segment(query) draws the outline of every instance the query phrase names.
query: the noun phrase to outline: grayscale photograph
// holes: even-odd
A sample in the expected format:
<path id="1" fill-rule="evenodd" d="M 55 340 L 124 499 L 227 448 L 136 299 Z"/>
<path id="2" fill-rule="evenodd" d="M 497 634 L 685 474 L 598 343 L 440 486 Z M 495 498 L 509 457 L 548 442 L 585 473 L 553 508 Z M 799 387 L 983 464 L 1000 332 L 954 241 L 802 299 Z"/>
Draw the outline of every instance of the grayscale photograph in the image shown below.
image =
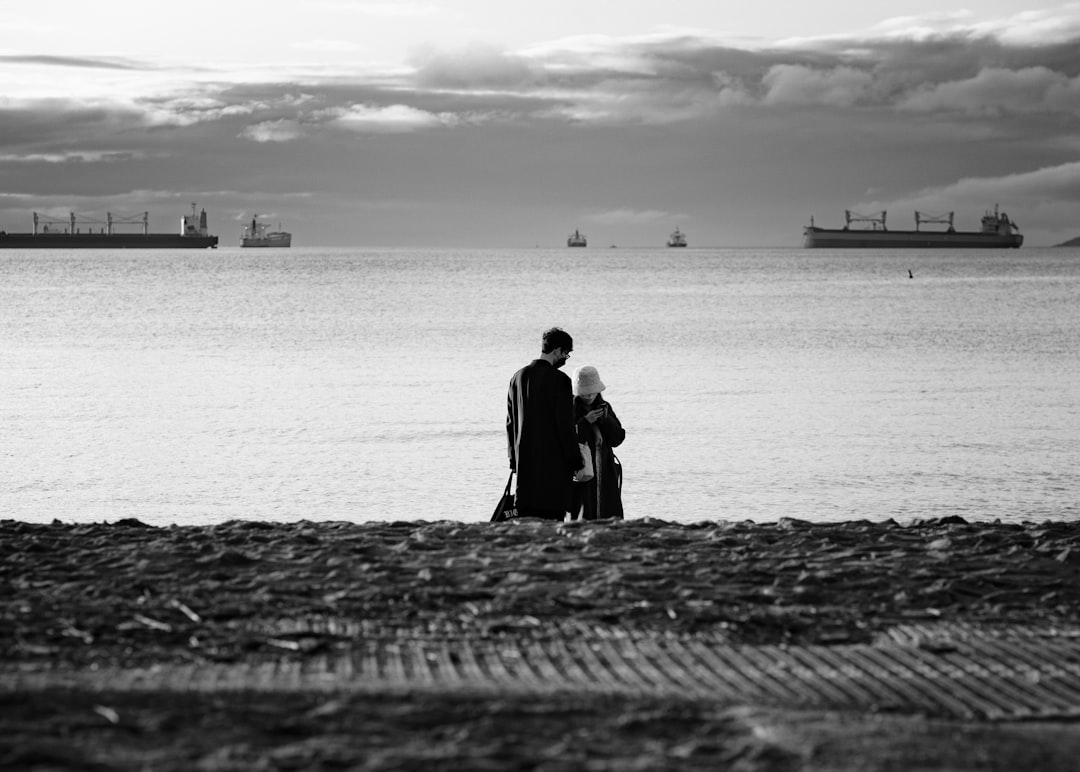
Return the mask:
<path id="1" fill-rule="evenodd" d="M 126 0 L 43 0 L 0 9 L 0 770 L 242 771 L 247 770 L 731 770 L 751 772 L 1076 772 L 1080 741 L 1080 4 L 1074 0 L 873 3 L 551 0 L 536 5 L 478 0 L 183 0 L 170 6 Z"/>

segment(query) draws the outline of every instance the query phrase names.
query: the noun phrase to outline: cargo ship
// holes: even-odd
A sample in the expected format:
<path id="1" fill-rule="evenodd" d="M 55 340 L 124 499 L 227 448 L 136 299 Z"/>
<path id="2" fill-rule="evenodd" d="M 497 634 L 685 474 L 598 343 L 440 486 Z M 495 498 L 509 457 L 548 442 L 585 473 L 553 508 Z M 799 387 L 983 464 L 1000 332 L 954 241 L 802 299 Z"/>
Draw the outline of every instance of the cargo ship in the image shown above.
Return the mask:
<path id="1" fill-rule="evenodd" d="M 682 233 L 678 227 L 670 236 L 667 242 L 667 247 L 687 247 L 686 235 Z"/>
<path id="2" fill-rule="evenodd" d="M 574 233 L 567 238 L 567 247 L 587 247 L 587 241 L 585 235 L 580 233 L 576 228 Z"/>
<path id="3" fill-rule="evenodd" d="M 291 247 L 291 233 L 281 230 L 279 225 L 279 231 L 268 231 L 266 226 L 257 221 L 258 215 L 254 214 L 250 225 L 245 227 L 241 237 L 241 247 L 282 248 Z"/>
<path id="4" fill-rule="evenodd" d="M 0 229 L 0 249 L 95 249 L 118 248 L 216 248 L 219 237 L 208 234 L 206 209 L 196 215 L 196 206 L 193 202 L 191 216 L 181 216 L 179 233 L 149 233 L 148 212 L 143 212 L 141 216 L 127 217 L 107 213 L 105 221 L 90 219 L 71 213 L 67 219 L 55 219 L 33 212 L 33 232 L 9 233 Z M 137 225 L 141 232 L 117 232 L 117 227 Z M 94 231 L 93 225 L 100 226 Z"/>
<path id="5" fill-rule="evenodd" d="M 995 206 L 994 211 L 985 213 L 981 220 L 981 231 L 956 231 L 953 225 L 953 212 L 943 215 L 928 215 L 915 211 L 915 230 L 889 230 L 886 225 L 886 212 L 867 216 L 845 211 L 846 225 L 841 229 L 828 229 L 815 226 L 812 217 L 810 226 L 805 226 L 803 246 L 807 248 L 1018 248 L 1024 243 L 1017 224 Z M 944 230 L 921 230 L 924 224 L 946 226 Z M 854 222 L 867 223 L 863 228 L 851 228 Z"/>

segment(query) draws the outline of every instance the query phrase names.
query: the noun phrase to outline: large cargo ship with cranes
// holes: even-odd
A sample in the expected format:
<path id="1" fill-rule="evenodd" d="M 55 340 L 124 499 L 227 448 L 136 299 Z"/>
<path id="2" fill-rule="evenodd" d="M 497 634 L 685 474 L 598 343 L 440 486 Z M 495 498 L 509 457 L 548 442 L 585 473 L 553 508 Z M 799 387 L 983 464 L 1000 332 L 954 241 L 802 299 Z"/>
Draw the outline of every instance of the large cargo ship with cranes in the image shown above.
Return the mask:
<path id="1" fill-rule="evenodd" d="M 887 211 L 874 215 L 863 215 L 845 210 L 845 226 L 839 230 L 816 227 L 812 217 L 810 226 L 805 226 L 803 246 L 807 248 L 1018 248 L 1024 243 L 1017 224 L 995 206 L 994 212 L 987 211 L 981 219 L 981 231 L 956 231 L 953 224 L 953 212 L 943 215 L 929 215 L 915 211 L 915 230 L 889 230 L 886 224 Z M 923 230 L 922 225 L 944 226 L 944 230 Z M 864 227 L 852 228 L 852 223 L 864 223 Z"/>
<path id="2" fill-rule="evenodd" d="M 279 223 L 278 231 L 269 231 L 267 226 L 258 222 L 258 215 L 254 214 L 252 218 L 250 225 L 245 226 L 241 236 L 241 247 L 273 248 L 284 248 L 291 247 L 291 233 L 282 230 Z"/>
<path id="3" fill-rule="evenodd" d="M 181 216 L 179 232 L 169 233 L 150 233 L 149 228 L 149 216 L 147 212 L 131 216 L 115 216 L 110 212 L 103 221 L 72 213 L 66 218 L 55 218 L 33 212 L 33 232 L 10 233 L 0 229 L 0 249 L 92 249 L 131 248 L 135 249 L 182 248 L 189 249 L 216 248 L 219 238 L 209 234 L 206 210 L 197 213 L 193 202 L 191 214 Z M 137 230 L 125 232 L 121 229 L 133 227 Z"/>

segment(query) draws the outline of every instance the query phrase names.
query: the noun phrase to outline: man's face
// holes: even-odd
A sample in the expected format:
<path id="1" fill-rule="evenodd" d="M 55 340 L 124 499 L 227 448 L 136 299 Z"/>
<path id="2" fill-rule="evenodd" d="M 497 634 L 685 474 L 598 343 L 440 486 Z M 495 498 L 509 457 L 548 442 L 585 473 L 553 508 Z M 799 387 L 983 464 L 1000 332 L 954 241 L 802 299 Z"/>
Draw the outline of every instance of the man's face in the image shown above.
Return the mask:
<path id="1" fill-rule="evenodd" d="M 571 354 L 571 350 L 567 349 L 559 348 L 556 351 L 557 357 L 554 363 L 555 368 L 558 369 L 565 365 Z"/>

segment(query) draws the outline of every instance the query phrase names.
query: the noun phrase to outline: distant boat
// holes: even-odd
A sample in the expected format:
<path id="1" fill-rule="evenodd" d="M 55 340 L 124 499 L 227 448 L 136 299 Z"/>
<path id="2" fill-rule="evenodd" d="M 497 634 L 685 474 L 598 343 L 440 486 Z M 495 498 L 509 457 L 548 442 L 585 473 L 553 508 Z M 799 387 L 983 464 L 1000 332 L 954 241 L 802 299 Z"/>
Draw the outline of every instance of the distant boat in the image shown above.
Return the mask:
<path id="1" fill-rule="evenodd" d="M 673 233 L 670 236 L 667 242 L 667 247 L 686 247 L 687 243 L 686 236 L 677 227 Z"/>
<path id="2" fill-rule="evenodd" d="M 815 226 L 812 217 L 810 225 L 804 227 L 804 247 L 809 248 L 1020 248 L 1025 238 L 1020 234 L 1017 224 L 995 206 L 994 212 L 987 211 L 981 219 L 981 231 L 956 231 L 953 225 L 953 212 L 943 215 L 928 215 L 915 211 L 916 230 L 890 230 L 886 224 L 886 211 L 873 215 L 861 215 L 849 210 L 845 212 L 845 226 L 841 229 L 828 229 Z M 946 230 L 920 230 L 924 224 L 946 225 Z M 853 222 L 868 223 L 866 228 L 851 228 Z"/>
<path id="3" fill-rule="evenodd" d="M 268 231 L 266 226 L 257 221 L 257 213 L 252 219 L 250 225 L 245 227 L 241 237 L 241 247 L 291 247 L 291 233 L 281 230 L 279 225 L 279 231 Z"/>
<path id="4" fill-rule="evenodd" d="M 575 229 L 574 233 L 567 239 L 567 247 L 586 247 L 587 243 L 586 236 Z"/>

